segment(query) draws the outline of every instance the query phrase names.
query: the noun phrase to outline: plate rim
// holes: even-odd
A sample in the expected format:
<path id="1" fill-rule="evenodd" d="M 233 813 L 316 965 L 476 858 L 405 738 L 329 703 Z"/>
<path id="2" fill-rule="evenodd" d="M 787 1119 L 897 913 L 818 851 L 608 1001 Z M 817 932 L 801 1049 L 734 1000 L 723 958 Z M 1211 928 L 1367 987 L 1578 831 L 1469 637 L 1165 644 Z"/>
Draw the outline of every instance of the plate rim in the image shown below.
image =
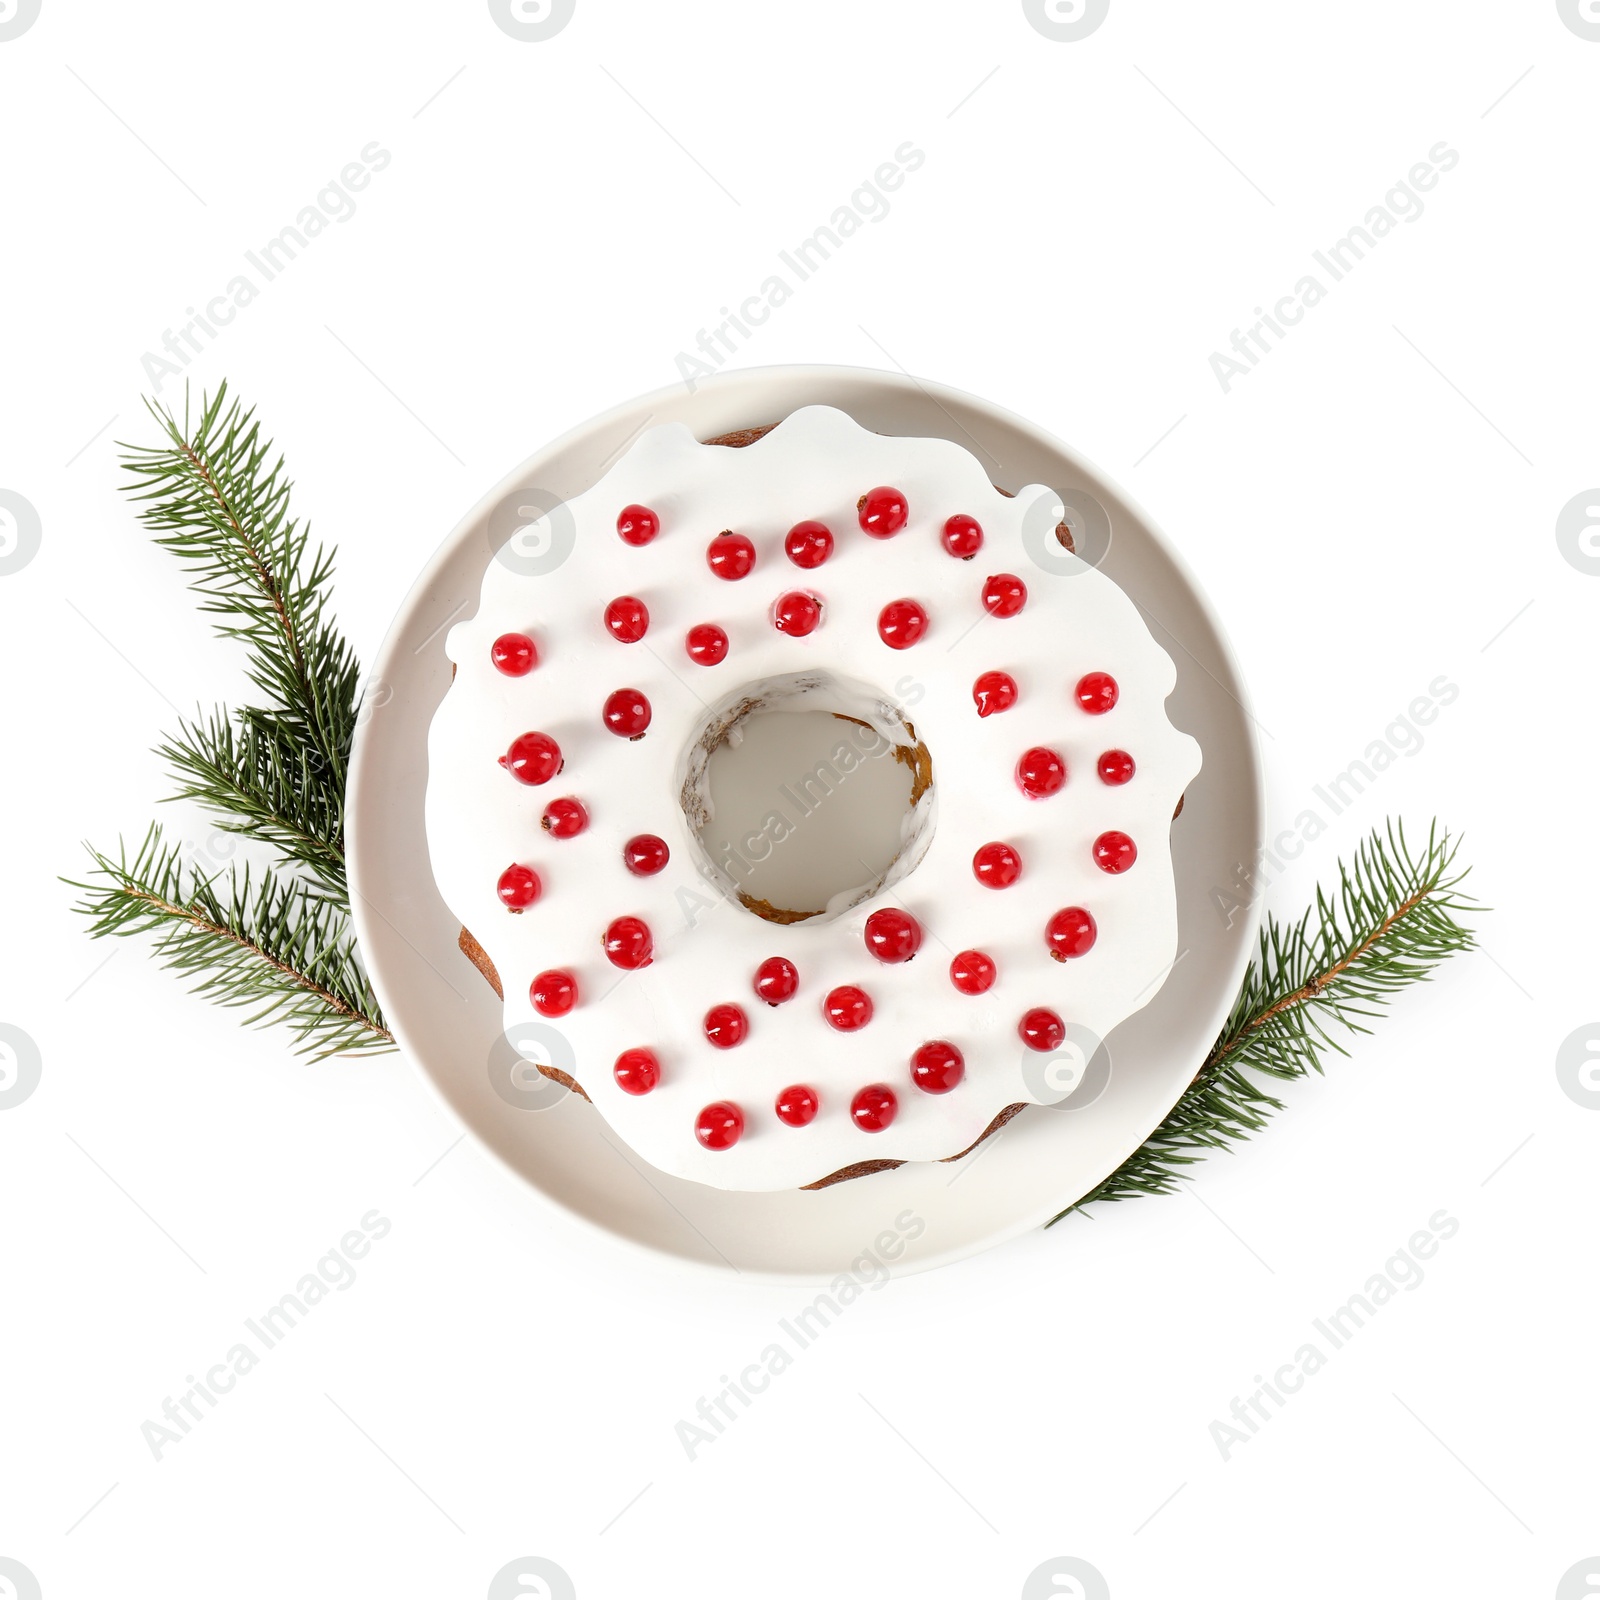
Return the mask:
<path id="1" fill-rule="evenodd" d="M 1265 774 L 1250 695 L 1229 630 L 1183 555 L 1143 505 L 1116 480 L 1047 429 L 1004 406 L 952 386 L 899 372 L 835 363 L 784 363 L 725 369 L 690 387 L 689 397 L 778 383 L 797 385 L 846 381 L 878 384 L 902 394 L 912 390 L 939 405 L 944 397 L 1030 437 L 1039 447 L 1070 462 L 1087 480 L 1113 489 L 1173 567 L 1213 635 L 1231 682 L 1223 686 L 1242 712 L 1257 847 L 1265 835 Z M 727 1279 L 790 1285 L 823 1285 L 835 1281 L 838 1273 L 721 1263 L 660 1245 L 607 1225 L 529 1178 L 460 1111 L 426 1062 L 368 953 L 381 946 L 363 890 L 366 828 L 358 823 L 375 718 L 359 716 L 348 765 L 345 808 L 351 919 L 363 964 L 402 1057 L 446 1113 L 524 1193 L 610 1247 L 621 1246 L 630 1258 L 662 1262 Z M 401 647 L 414 614 L 425 601 L 441 572 L 458 557 L 458 547 L 489 511 L 540 462 L 628 417 L 667 402 L 681 406 L 686 385 L 676 382 L 624 400 L 566 429 L 521 459 L 456 520 L 408 587 L 362 680 L 363 695 L 385 680 L 385 668 Z M 985 1234 L 925 1256 L 883 1264 L 890 1276 L 906 1276 L 967 1260 L 1043 1227 L 1082 1195 L 1015 1217 Z M 1216 1028 L 1225 1021 L 1256 947 L 1263 897 L 1253 883 L 1226 978 L 1211 1006 Z M 1186 1081 L 1164 1106 L 1154 1125 L 1132 1139 L 1086 1194 L 1144 1144 L 1188 1088 Z M 788 408 L 832 401 L 795 399 Z"/>

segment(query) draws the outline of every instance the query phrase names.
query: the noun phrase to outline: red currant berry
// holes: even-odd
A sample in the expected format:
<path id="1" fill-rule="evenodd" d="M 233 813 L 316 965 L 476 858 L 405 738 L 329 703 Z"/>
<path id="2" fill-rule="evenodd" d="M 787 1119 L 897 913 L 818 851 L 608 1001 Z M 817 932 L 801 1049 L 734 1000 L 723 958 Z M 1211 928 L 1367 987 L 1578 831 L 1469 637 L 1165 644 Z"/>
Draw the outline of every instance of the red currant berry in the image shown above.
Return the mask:
<path id="1" fill-rule="evenodd" d="M 869 996 L 858 987 L 847 985 L 830 990 L 824 1000 L 823 1007 L 826 1019 L 837 1031 L 854 1032 L 867 1025 L 873 1014 L 873 1004 Z"/>
<path id="2" fill-rule="evenodd" d="M 521 782 L 533 786 L 541 785 L 549 781 L 561 770 L 563 763 L 560 747 L 554 739 L 540 732 L 530 732 L 519 736 L 510 746 L 506 755 L 499 759 L 502 766 Z"/>
<path id="3" fill-rule="evenodd" d="M 786 592 L 778 597 L 771 608 L 771 621 L 777 630 L 789 636 L 802 637 L 811 634 L 821 623 L 823 610 L 820 598 L 811 592 L 795 590 Z"/>
<path id="4" fill-rule="evenodd" d="M 922 947 L 922 924 L 910 913 L 889 905 L 881 911 L 875 911 L 867 919 L 866 933 L 867 947 L 885 965 L 892 966 L 902 961 L 909 961 Z"/>
<path id="5" fill-rule="evenodd" d="M 965 560 L 971 560 L 983 546 L 984 534 L 981 525 L 971 516 L 959 514 L 951 517 L 945 522 L 941 537 L 944 548 L 953 557 Z"/>
<path id="6" fill-rule="evenodd" d="M 1124 873 L 1134 865 L 1137 858 L 1137 850 L 1133 840 L 1125 833 L 1114 829 L 1101 834 L 1093 843 L 1093 855 L 1096 865 L 1106 872 L 1114 875 Z"/>
<path id="7" fill-rule="evenodd" d="M 1088 713 L 1097 715 L 1109 712 L 1118 702 L 1119 690 L 1116 680 L 1108 673 L 1101 671 L 1088 673 L 1078 681 L 1075 692 L 1078 703 Z"/>
<path id="8" fill-rule="evenodd" d="M 781 1091 L 776 1099 L 774 1108 L 779 1120 L 791 1127 L 801 1127 L 810 1123 L 816 1116 L 819 1106 L 819 1098 L 815 1090 L 806 1085 L 792 1085 Z"/>
<path id="9" fill-rule="evenodd" d="M 589 819 L 585 806 L 575 798 L 568 797 L 554 800 L 546 807 L 541 819 L 542 828 L 556 838 L 565 839 L 577 836 L 587 827 Z"/>
<path id="10" fill-rule="evenodd" d="M 824 563 L 832 554 L 834 542 L 831 530 L 820 521 L 806 520 L 795 525 L 785 537 L 785 552 L 791 562 L 803 569 L 813 569 Z"/>
<path id="11" fill-rule="evenodd" d="M 898 1108 L 897 1097 L 887 1085 L 877 1084 L 860 1089 L 852 1100 L 850 1110 L 852 1120 L 860 1130 L 870 1133 L 882 1132 L 893 1122 Z"/>
<path id="12" fill-rule="evenodd" d="M 722 628 L 713 624 L 700 624 L 691 628 L 686 637 L 686 650 L 691 659 L 704 667 L 719 664 L 727 657 L 729 645 L 728 636 Z"/>
<path id="13" fill-rule="evenodd" d="M 920 603 L 912 599 L 898 599 L 884 606 L 878 617 L 878 632 L 883 642 L 893 649 L 903 650 L 917 643 L 924 635 L 928 626 L 928 614 Z"/>
<path id="14" fill-rule="evenodd" d="M 504 675 L 518 677 L 525 675 L 537 665 L 538 655 L 534 641 L 523 633 L 508 633 L 498 637 L 491 647 L 491 658 L 495 667 Z"/>
<path id="15" fill-rule="evenodd" d="M 618 1056 L 614 1065 L 614 1078 L 620 1088 L 630 1095 L 643 1095 L 654 1089 L 660 1081 L 661 1070 L 659 1061 L 653 1051 L 642 1047 L 626 1049 Z"/>
<path id="16" fill-rule="evenodd" d="M 1008 710 L 1016 703 L 1019 692 L 1016 680 L 1009 674 L 1002 671 L 989 671 L 982 674 L 974 681 L 972 693 L 979 716 L 985 717 Z"/>
<path id="17" fill-rule="evenodd" d="M 1065 1026 L 1061 1018 L 1052 1010 L 1040 1007 L 1031 1009 L 1024 1014 L 1019 1023 L 1019 1034 L 1026 1046 L 1034 1051 L 1049 1052 L 1059 1048 L 1065 1037 Z"/>
<path id="18" fill-rule="evenodd" d="M 641 737 L 650 724 L 652 716 L 650 702 L 641 691 L 631 688 L 616 690 L 607 698 L 603 710 L 603 719 L 607 729 L 618 736 L 633 739 Z"/>
<path id="19" fill-rule="evenodd" d="M 908 506 L 904 495 L 897 489 L 881 486 L 871 490 L 858 501 L 858 521 L 863 531 L 874 538 L 888 538 L 905 528 L 908 517 Z"/>
<path id="20" fill-rule="evenodd" d="M 989 888 L 1000 889 L 1010 887 L 1019 880 L 1022 870 L 1022 858 L 1015 848 L 1005 843 L 993 842 L 980 847 L 973 857 L 973 871 L 979 883 Z"/>
<path id="21" fill-rule="evenodd" d="M 738 1004 L 725 1003 L 713 1006 L 707 1012 L 704 1019 L 704 1031 L 707 1039 L 715 1048 L 730 1049 L 742 1043 L 748 1035 L 749 1025 L 748 1016 Z"/>
<path id="22" fill-rule="evenodd" d="M 798 974 L 794 964 L 785 958 L 775 957 L 763 961 L 757 970 L 753 982 L 753 988 L 758 997 L 771 1005 L 777 1005 L 793 997 L 798 987 Z"/>
<path id="23" fill-rule="evenodd" d="M 611 601 L 606 608 L 604 615 L 605 626 L 613 638 L 623 643 L 634 643 L 644 638 L 649 626 L 649 613 L 645 603 L 633 596 L 623 596 Z"/>
<path id="24" fill-rule="evenodd" d="M 615 966 L 624 970 L 637 970 L 651 963 L 653 951 L 653 940 L 649 927 L 640 919 L 631 915 L 614 919 L 607 928 L 603 938 L 603 946 L 608 960 Z"/>
<path id="25" fill-rule="evenodd" d="M 1067 781 L 1067 768 L 1064 759 L 1056 752 L 1044 747 L 1032 747 L 1020 757 L 1016 770 L 1016 781 L 1026 796 L 1036 799 L 1050 796 L 1060 791 Z"/>
<path id="26" fill-rule="evenodd" d="M 720 578 L 731 581 L 745 578 L 755 565 L 755 547 L 747 537 L 726 530 L 711 541 L 707 551 L 707 558 L 711 571 Z"/>
<path id="27" fill-rule="evenodd" d="M 498 879 L 497 892 L 502 903 L 512 912 L 520 912 L 535 903 L 542 893 L 542 884 L 538 874 L 526 866 L 515 864 L 506 869 Z"/>
<path id="28" fill-rule="evenodd" d="M 1053 958 L 1060 961 L 1083 956 L 1094 946 L 1097 936 L 1097 926 L 1093 915 L 1086 909 L 1079 907 L 1069 907 L 1054 914 L 1046 925 L 1045 941 Z"/>
<path id="29" fill-rule="evenodd" d="M 1131 781 L 1136 769 L 1134 760 L 1130 754 L 1120 749 L 1105 751 L 1098 759 L 1097 770 L 1101 781 L 1110 786 L 1119 786 Z"/>
<path id="30" fill-rule="evenodd" d="M 578 999 L 577 981 L 571 972 L 559 968 L 539 973 L 532 981 L 529 992 L 532 1005 L 541 1015 L 553 1018 L 565 1015 L 573 1009 Z"/>
<path id="31" fill-rule="evenodd" d="M 695 1132 L 699 1143 L 708 1150 L 719 1151 L 729 1149 L 738 1141 L 744 1130 L 744 1115 L 737 1105 L 728 1101 L 717 1101 L 703 1108 L 696 1121 Z"/>
<path id="32" fill-rule="evenodd" d="M 659 531 L 659 519 L 654 511 L 639 505 L 629 505 L 622 510 L 617 519 L 617 532 L 625 543 L 636 547 L 646 545 L 656 537 Z"/>
<path id="33" fill-rule="evenodd" d="M 997 967 L 993 959 L 982 951 L 968 950 L 959 953 L 953 958 L 950 967 L 951 982 L 959 992 L 966 995 L 978 995 L 986 992 L 994 984 L 997 974 Z"/>
<path id="34" fill-rule="evenodd" d="M 945 1041 L 930 1041 L 921 1045 L 913 1054 L 911 1061 L 911 1075 L 913 1083 L 920 1089 L 931 1094 L 942 1094 L 950 1092 L 961 1082 L 965 1072 L 963 1055 L 957 1047 Z"/>
<path id="35" fill-rule="evenodd" d="M 1021 579 L 1011 574 L 997 574 L 989 578 L 984 585 L 982 600 L 984 608 L 991 616 L 1002 619 L 1014 617 L 1022 610 L 1027 598 L 1027 587 Z"/>
<path id="36" fill-rule="evenodd" d="M 637 876 L 649 876 L 659 873 L 667 865 L 670 853 L 667 844 L 656 835 L 642 834 L 631 838 L 623 845 L 623 860 L 628 871 Z"/>

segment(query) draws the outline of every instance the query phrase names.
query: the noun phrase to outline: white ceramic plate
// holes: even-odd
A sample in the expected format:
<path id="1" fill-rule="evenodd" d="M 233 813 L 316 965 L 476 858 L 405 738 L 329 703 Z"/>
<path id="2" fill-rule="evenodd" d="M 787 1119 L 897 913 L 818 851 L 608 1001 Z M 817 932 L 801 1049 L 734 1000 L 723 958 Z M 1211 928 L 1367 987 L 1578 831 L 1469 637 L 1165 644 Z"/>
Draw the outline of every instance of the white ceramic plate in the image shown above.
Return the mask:
<path id="1" fill-rule="evenodd" d="M 469 1131 L 553 1205 L 609 1234 L 686 1262 L 766 1277 L 819 1280 L 846 1270 L 908 1272 L 956 1260 L 1038 1226 L 1092 1188 L 1139 1146 L 1182 1093 L 1225 1018 L 1255 941 L 1255 906 L 1227 921 L 1214 908 L 1213 889 L 1235 887 L 1239 865 L 1256 859 L 1262 815 L 1259 758 L 1244 688 L 1220 625 L 1179 559 L 1143 512 L 1074 452 L 1031 424 L 977 398 L 905 376 L 850 368 L 795 366 L 722 373 L 689 394 L 681 385 L 642 397 L 588 422 L 518 465 L 451 532 L 406 599 L 374 664 L 350 773 L 348 840 L 355 928 L 376 989 L 401 1046 Z M 1121 1027 L 1063 1107 L 1032 1107 L 960 1163 L 911 1165 L 816 1192 L 728 1193 L 664 1175 L 625 1149 L 591 1106 L 559 1089 L 530 1097 L 507 1090 L 499 1001 L 457 948 L 458 928 L 431 879 L 423 821 L 428 725 L 451 680 L 442 637 L 450 624 L 473 611 L 491 551 L 488 513 L 511 488 L 532 484 L 565 498 L 587 489 L 645 425 L 681 420 L 700 438 L 778 420 L 806 403 L 832 404 L 878 432 L 949 438 L 977 454 L 1002 488 L 1043 482 L 1067 497 L 1080 549 L 1131 596 L 1178 667 L 1170 717 L 1200 742 L 1205 762 L 1173 831 L 1181 954 L 1155 999 Z"/>

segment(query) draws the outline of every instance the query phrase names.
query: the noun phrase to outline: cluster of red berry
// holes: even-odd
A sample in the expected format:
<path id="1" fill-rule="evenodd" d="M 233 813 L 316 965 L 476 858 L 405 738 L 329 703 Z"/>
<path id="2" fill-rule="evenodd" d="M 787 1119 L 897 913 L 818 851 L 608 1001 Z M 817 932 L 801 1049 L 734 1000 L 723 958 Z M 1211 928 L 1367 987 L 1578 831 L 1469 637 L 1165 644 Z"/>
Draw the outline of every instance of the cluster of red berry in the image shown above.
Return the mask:
<path id="1" fill-rule="evenodd" d="M 924 932 L 915 918 L 899 908 L 884 908 L 868 917 L 864 938 L 869 952 L 885 965 L 908 962 L 919 950 Z M 555 739 L 532 730 L 515 739 L 499 763 L 520 782 L 542 786 L 563 771 L 564 759 Z M 910 1059 L 909 1081 L 927 1094 L 950 1093 L 966 1074 L 961 1050 L 946 1040 L 920 1044 Z M 624 971 L 639 970 L 653 961 L 653 935 L 641 917 L 621 915 L 608 924 L 601 940 L 607 960 Z M 1096 919 L 1082 906 L 1057 910 L 1043 930 L 1047 952 L 1058 962 L 1086 955 L 1097 939 Z M 1058 751 L 1035 745 L 1020 756 L 1013 776 L 1030 799 L 1049 798 L 1067 785 L 1067 764 Z M 904 597 L 885 604 L 878 617 L 879 638 L 893 650 L 909 649 L 927 634 L 930 617 L 920 601 Z M 871 538 L 887 539 L 906 527 L 910 510 L 901 491 L 879 486 L 858 502 L 859 527 Z M 773 628 L 788 636 L 805 637 L 822 623 L 826 602 L 816 591 L 797 589 L 780 594 L 769 612 Z M 651 705 L 641 690 L 623 687 L 608 695 L 601 712 L 604 726 L 619 737 L 639 739 L 651 725 Z M 874 1011 L 871 995 L 857 985 L 840 985 L 823 996 L 822 1012 L 830 1027 L 848 1034 L 868 1026 Z M 972 869 L 980 885 L 999 891 L 1019 882 L 1025 864 L 1015 845 L 991 841 L 975 852 Z M 745 1132 L 745 1111 L 732 1101 L 717 1101 L 700 1111 L 694 1132 L 708 1150 L 728 1150 Z M 729 531 L 712 538 L 706 554 L 711 573 L 726 581 L 741 581 L 755 568 L 756 548 L 746 536 Z M 556 968 L 536 975 L 530 986 L 530 1002 L 543 1017 L 563 1017 L 579 1002 L 578 983 L 572 971 Z M 832 556 L 835 536 L 825 524 L 812 520 L 797 523 L 785 538 L 785 554 L 801 569 L 816 570 Z M 877 1082 L 857 1091 L 849 1107 L 852 1122 L 867 1133 L 890 1127 L 899 1109 L 894 1088 Z M 615 1082 L 630 1095 L 647 1095 L 661 1082 L 661 1062 L 650 1048 L 624 1049 L 614 1064 Z M 750 1037 L 751 1022 L 743 1006 L 729 1002 L 711 1006 L 704 1018 L 704 1036 L 715 1049 L 733 1049 Z M 612 637 L 624 644 L 638 643 L 649 632 L 649 609 L 643 601 L 627 594 L 608 603 L 602 621 Z M 998 978 L 996 962 L 981 950 L 964 950 L 950 961 L 949 976 L 956 990 L 971 997 L 987 992 Z M 774 1007 L 793 998 L 800 984 L 794 963 L 775 956 L 761 963 L 752 981 L 756 997 Z M 990 670 L 977 677 L 971 693 L 980 718 L 1002 713 L 1017 705 L 1020 691 L 1014 676 Z M 1056 1011 L 1037 1006 L 1023 1013 L 1017 1032 L 1028 1048 L 1046 1053 L 1060 1047 L 1066 1028 Z M 1028 601 L 1023 580 L 1002 572 L 987 579 L 982 590 L 983 609 L 998 620 L 1017 616 Z M 538 648 L 528 635 L 512 632 L 493 641 L 493 665 L 507 676 L 523 677 L 538 664 Z M 542 882 L 533 868 L 515 863 L 498 880 L 499 899 L 511 912 L 523 912 L 540 898 Z M 822 1101 L 814 1087 L 795 1083 L 776 1096 L 774 1114 L 786 1126 L 804 1127 L 817 1116 Z M 659 836 L 643 834 L 625 841 L 622 860 L 634 875 L 653 876 L 667 865 L 670 849 Z M 1120 690 L 1111 674 L 1096 670 L 1079 679 L 1074 696 L 1084 712 L 1100 716 L 1116 707 Z M 716 666 L 728 656 L 729 636 L 718 624 L 701 623 L 687 630 L 686 651 L 697 665 Z M 590 819 L 582 801 L 571 797 L 550 801 L 541 824 L 554 839 L 569 839 L 584 832 Z M 941 543 L 952 557 L 970 561 L 984 545 L 983 527 L 971 516 L 954 515 L 943 524 Z M 1112 829 L 1094 840 L 1093 859 L 1107 873 L 1125 873 L 1138 858 L 1133 839 Z M 646 506 L 630 505 L 617 518 L 617 533 L 630 547 L 647 545 L 660 533 L 660 517 Z M 1120 787 L 1135 775 L 1133 756 L 1112 748 L 1096 762 L 1101 782 Z"/>

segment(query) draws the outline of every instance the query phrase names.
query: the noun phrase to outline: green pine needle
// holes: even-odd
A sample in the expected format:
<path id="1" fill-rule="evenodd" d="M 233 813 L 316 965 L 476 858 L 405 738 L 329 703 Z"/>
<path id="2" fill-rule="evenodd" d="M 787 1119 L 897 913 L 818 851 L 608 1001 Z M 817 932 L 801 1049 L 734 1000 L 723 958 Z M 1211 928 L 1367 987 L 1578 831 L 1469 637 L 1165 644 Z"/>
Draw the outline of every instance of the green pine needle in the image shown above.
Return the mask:
<path id="1" fill-rule="evenodd" d="M 269 843 L 339 898 L 346 894 L 342 791 L 332 787 L 318 753 L 301 739 L 293 720 L 273 711 L 247 708 L 231 715 L 221 709 L 200 722 L 180 724 L 178 734 L 167 737 L 158 750 L 178 777 L 179 787 L 173 798 L 195 800 L 217 816 L 220 828 Z"/>
<path id="2" fill-rule="evenodd" d="M 339 893 L 344 887 L 344 795 L 347 763 L 358 715 L 359 662 L 330 615 L 333 552 L 311 545 L 309 527 L 290 515 L 291 484 L 280 456 L 251 411 L 229 400 L 225 382 L 192 419 L 186 398 L 182 421 L 152 401 L 146 404 L 167 437 L 160 447 L 123 446 L 128 497 L 142 506 L 140 519 L 158 542 L 178 555 L 219 634 L 247 646 L 247 670 L 271 709 L 238 712 L 236 729 L 218 715 L 198 725 L 185 725 L 161 747 L 180 780 L 176 798 L 193 799 L 225 819 L 224 826 L 267 838 Z"/>
<path id="3" fill-rule="evenodd" d="M 177 553 L 220 636 L 245 645 L 247 671 L 265 703 L 185 721 L 157 747 L 177 780 L 173 798 L 198 802 L 224 829 L 267 844 L 282 860 L 262 871 L 241 867 L 207 878 L 153 827 L 132 859 L 91 850 L 90 882 L 75 883 L 93 937 L 154 934 L 157 959 L 196 980 L 194 990 L 225 1006 L 246 1009 L 248 1024 L 284 1023 L 300 1051 L 316 1057 L 394 1047 L 350 930 L 344 828 L 347 763 L 359 712 L 359 664 L 331 615 L 332 551 L 310 545 L 309 529 L 289 514 L 291 482 L 252 412 L 229 400 L 226 383 L 191 416 L 186 398 L 182 419 L 147 401 L 166 438 L 157 447 L 123 446 L 128 493 L 157 542 Z"/>
<path id="4" fill-rule="evenodd" d="M 1261 1130 L 1283 1104 L 1250 1073 L 1286 1082 L 1323 1070 L 1324 1051 L 1348 1054 L 1342 1035 L 1365 1033 L 1399 990 L 1430 979 L 1440 962 L 1475 945 L 1474 935 L 1460 919 L 1483 908 L 1458 890 L 1466 871 L 1454 869 L 1457 846 L 1435 823 L 1423 852 L 1413 856 L 1401 826 L 1392 822 L 1368 835 L 1349 866 L 1340 863 L 1337 893 L 1317 892 L 1316 905 L 1293 925 L 1268 916 L 1252 963 L 1226 1024 L 1191 1084 L 1145 1144 L 1116 1171 L 1051 1222 L 1093 1204 L 1173 1191 L 1194 1163 Z"/>
<path id="5" fill-rule="evenodd" d="M 268 868 L 255 876 L 244 866 L 208 878 L 183 862 L 182 846 L 168 844 L 158 826 L 152 826 L 132 860 L 123 849 L 115 859 L 91 848 L 91 882 L 70 882 L 85 896 L 74 909 L 90 917 L 92 937 L 156 934 L 154 953 L 166 967 L 197 979 L 192 990 L 225 1007 L 247 1009 L 246 1025 L 281 1022 L 290 1029 L 298 1052 L 317 1058 L 392 1048 L 394 1043 L 360 963 L 344 909 L 316 889 Z"/>

